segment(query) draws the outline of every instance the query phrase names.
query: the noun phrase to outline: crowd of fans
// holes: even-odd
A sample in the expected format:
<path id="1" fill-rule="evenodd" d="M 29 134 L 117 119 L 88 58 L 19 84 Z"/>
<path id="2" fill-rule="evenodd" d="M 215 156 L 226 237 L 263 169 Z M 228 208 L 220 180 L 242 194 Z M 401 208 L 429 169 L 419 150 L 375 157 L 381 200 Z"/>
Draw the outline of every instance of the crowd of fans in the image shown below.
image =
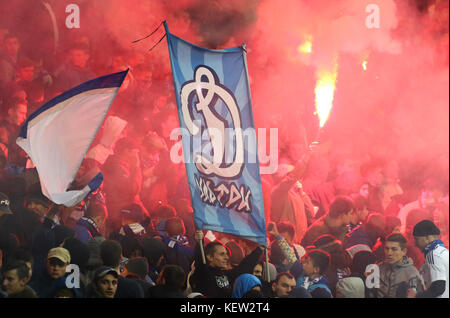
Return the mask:
<path id="1" fill-rule="evenodd" d="M 139 53 L 115 52 L 108 65 L 92 63 L 89 39 L 80 37 L 52 63 L 21 53 L 21 39 L 10 32 L 3 36 L 0 58 L 0 257 L 2 297 L 21 298 L 86 297 L 99 298 L 270 297 L 308 298 L 313 297 L 381 298 L 386 297 L 448 297 L 448 250 L 446 275 L 424 279 L 419 270 L 432 261 L 427 259 L 429 253 L 448 246 L 448 177 L 440 172 L 405 177 L 409 180 L 420 180 L 412 185 L 399 177 L 400 162 L 378 158 L 362 161 L 354 158 L 330 159 L 325 146 L 319 145 L 318 151 L 306 152 L 301 142 L 282 146 L 277 174 L 261 176 L 269 241 L 268 251 L 270 262 L 265 263 L 264 250 L 255 243 L 222 233 L 196 231 L 185 167 L 170 160 L 171 132 L 178 122 L 169 72 L 154 73 Z M 72 208 L 55 205 L 42 194 L 37 173 L 31 161 L 15 142 L 20 128 L 28 116 L 54 96 L 100 75 L 121 71 L 127 68 L 130 72 L 72 185 L 72 189 L 82 188 L 100 170 L 104 176 L 104 184 L 85 201 Z M 379 284 L 367 285 L 367 278 L 374 274 L 373 263 L 379 267 Z M 205 264 L 201 256 L 200 244 L 204 244 Z M 443 287 L 431 282 L 446 281 Z"/>

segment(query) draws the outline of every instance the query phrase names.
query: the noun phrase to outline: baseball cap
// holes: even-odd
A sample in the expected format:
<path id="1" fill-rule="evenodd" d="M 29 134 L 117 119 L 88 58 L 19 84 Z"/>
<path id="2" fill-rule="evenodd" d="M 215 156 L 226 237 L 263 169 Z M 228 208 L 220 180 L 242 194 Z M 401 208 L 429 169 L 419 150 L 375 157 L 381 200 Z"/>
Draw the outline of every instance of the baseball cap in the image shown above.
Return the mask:
<path id="1" fill-rule="evenodd" d="M 116 278 L 120 277 L 119 276 L 119 275 L 112 267 L 106 266 L 102 266 L 96 270 L 94 276 L 94 280 L 100 279 L 101 278 L 108 274 L 110 274 Z"/>
<path id="2" fill-rule="evenodd" d="M 8 197 L 3 193 L 0 192 L 0 211 L 5 214 L 13 214 L 11 210 L 10 209 L 10 201 Z"/>
<path id="3" fill-rule="evenodd" d="M 49 252 L 47 258 L 48 259 L 52 258 L 56 258 L 60 260 L 65 264 L 69 264 L 71 260 L 70 254 L 68 250 L 64 248 L 60 247 L 56 247 L 58 248 L 52 248 Z"/>
<path id="4" fill-rule="evenodd" d="M 421 237 L 431 235 L 437 235 L 441 234 L 439 229 L 432 221 L 428 220 L 423 220 L 415 225 L 413 231 L 413 236 Z"/>
<path id="5" fill-rule="evenodd" d="M 120 212 L 122 215 L 127 216 L 134 219 L 144 219 L 145 215 L 143 210 L 140 205 L 136 204 L 133 204 L 126 206 L 121 209 Z"/>

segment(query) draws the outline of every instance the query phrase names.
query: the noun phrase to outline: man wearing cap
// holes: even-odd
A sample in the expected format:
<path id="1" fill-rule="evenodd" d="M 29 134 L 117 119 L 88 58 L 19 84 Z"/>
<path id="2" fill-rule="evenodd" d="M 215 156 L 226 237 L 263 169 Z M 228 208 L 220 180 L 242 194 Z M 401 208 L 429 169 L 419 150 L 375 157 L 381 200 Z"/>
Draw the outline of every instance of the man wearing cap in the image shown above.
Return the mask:
<path id="1" fill-rule="evenodd" d="M 67 249 L 60 247 L 52 248 L 49 252 L 48 252 L 45 271 L 41 273 L 36 273 L 38 277 L 29 284 L 36 292 L 39 298 L 53 298 L 58 291 L 67 287 L 66 284 L 66 268 L 70 263 L 71 259 L 69 251 Z M 74 290 L 77 295 L 78 291 Z"/>
<path id="2" fill-rule="evenodd" d="M 117 290 L 118 284 L 118 280 L 119 276 L 117 272 L 112 267 L 106 266 L 102 266 L 95 272 L 94 277 L 92 284 L 92 289 L 87 298 L 114 298 Z"/>
<path id="3" fill-rule="evenodd" d="M 449 298 L 449 251 L 444 246 L 443 242 L 439 240 L 440 230 L 431 220 L 423 220 L 415 225 L 413 233 L 415 244 L 425 255 L 425 262 L 421 269 L 424 280 L 426 291 L 417 294 L 413 291 L 408 291 L 408 297 L 413 298 Z"/>

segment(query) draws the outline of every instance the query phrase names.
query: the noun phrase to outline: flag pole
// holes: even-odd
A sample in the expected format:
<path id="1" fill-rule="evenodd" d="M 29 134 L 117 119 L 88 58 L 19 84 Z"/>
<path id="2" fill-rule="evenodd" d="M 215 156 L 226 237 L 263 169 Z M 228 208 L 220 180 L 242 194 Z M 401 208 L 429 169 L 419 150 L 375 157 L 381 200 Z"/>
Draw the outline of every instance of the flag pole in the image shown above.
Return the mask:
<path id="1" fill-rule="evenodd" d="M 265 261 L 266 269 L 266 274 L 267 272 L 266 278 L 267 276 L 267 280 L 270 284 L 271 281 L 269 269 L 268 254 L 268 250 L 267 246 L 264 246 L 265 252 L 265 257 L 266 263 Z"/>
<path id="2" fill-rule="evenodd" d="M 204 247 L 204 241 L 203 237 L 200 241 L 200 247 L 202 260 L 203 264 L 207 265 L 206 264 L 206 261 Z"/>

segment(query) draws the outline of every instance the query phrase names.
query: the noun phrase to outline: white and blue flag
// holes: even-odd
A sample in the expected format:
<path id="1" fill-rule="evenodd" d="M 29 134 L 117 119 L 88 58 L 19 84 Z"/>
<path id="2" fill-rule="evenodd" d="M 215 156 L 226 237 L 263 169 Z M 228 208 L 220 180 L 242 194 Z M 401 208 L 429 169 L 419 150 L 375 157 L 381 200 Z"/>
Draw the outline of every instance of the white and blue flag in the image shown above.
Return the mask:
<path id="1" fill-rule="evenodd" d="M 16 142 L 28 155 L 37 169 L 43 194 L 56 204 L 63 204 L 68 207 L 77 205 L 91 192 L 98 188 L 103 180 L 103 175 L 99 173 L 81 190 L 67 190 L 74 179 L 89 148 L 95 137 L 128 71 L 111 74 L 88 81 L 57 96 L 45 104 L 32 114 L 23 125 Z"/>
<path id="2" fill-rule="evenodd" d="M 266 245 L 266 231 L 256 138 L 253 117 L 244 46 L 220 50 L 210 50 L 192 44 L 170 33 L 165 23 L 180 123 L 184 156 L 194 212 L 194 220 L 198 229 L 204 229 L 231 234 Z"/>

